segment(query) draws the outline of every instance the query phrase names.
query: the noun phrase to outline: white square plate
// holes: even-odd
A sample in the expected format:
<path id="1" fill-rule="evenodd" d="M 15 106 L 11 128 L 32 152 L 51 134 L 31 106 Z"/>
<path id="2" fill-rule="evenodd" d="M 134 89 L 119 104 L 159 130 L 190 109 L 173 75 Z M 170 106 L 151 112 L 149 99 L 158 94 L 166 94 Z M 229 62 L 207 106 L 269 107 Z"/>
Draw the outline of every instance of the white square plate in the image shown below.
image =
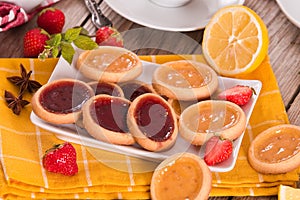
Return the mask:
<path id="1" fill-rule="evenodd" d="M 70 142 L 72 142 L 87 146 L 127 155 L 159 163 L 160 162 L 173 154 L 183 152 L 190 152 L 199 155 L 202 159 L 204 156 L 204 148 L 196 147 L 193 146 L 178 135 L 177 140 L 173 147 L 168 150 L 160 152 L 151 152 L 143 149 L 138 146 L 127 146 L 115 145 L 96 140 L 92 137 L 84 130 L 75 126 L 74 124 L 62 125 L 56 125 L 45 122 L 38 117 L 32 112 L 30 118 L 34 124 L 44 129 L 55 133 L 58 138 Z M 260 92 L 262 85 L 260 81 L 256 80 L 244 80 L 221 77 L 219 77 L 219 90 L 223 90 L 234 86 L 238 84 L 250 86 L 256 91 L 256 95 L 254 95 L 248 104 L 242 107 L 247 117 L 247 124 L 250 117 Z M 77 79 L 88 82 L 90 80 L 82 76 L 73 66 L 73 63 L 71 66 L 62 58 L 60 58 L 48 82 L 63 78 L 70 78 Z M 233 153 L 229 159 L 215 166 L 210 166 L 211 171 L 216 172 L 224 172 L 232 170 L 235 164 L 244 134 L 243 134 L 233 142 Z M 137 79 L 151 84 L 152 74 L 153 72 L 158 65 L 154 63 L 143 61 L 143 73 Z"/>

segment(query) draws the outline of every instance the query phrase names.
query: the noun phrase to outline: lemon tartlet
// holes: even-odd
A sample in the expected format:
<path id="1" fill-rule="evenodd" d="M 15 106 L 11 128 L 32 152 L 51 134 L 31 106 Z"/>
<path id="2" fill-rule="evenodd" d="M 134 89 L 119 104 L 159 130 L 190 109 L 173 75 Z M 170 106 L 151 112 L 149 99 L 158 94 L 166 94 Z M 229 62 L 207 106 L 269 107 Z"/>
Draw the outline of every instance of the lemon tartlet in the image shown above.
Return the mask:
<path id="1" fill-rule="evenodd" d="M 80 54 L 76 64 L 76 68 L 86 77 L 90 79 L 98 81 L 115 82 L 122 82 L 132 80 L 139 76 L 142 72 L 142 64 L 138 56 L 134 53 L 124 48 L 119 47 L 107 46 L 101 46 L 96 49 L 92 50 L 86 50 Z"/>
<path id="2" fill-rule="evenodd" d="M 157 93 L 168 98 L 173 99 L 188 101 L 198 99 L 204 99 L 210 97 L 216 90 L 218 86 L 218 80 L 217 75 L 214 70 L 207 65 L 203 63 L 198 62 L 189 60 L 180 60 L 178 61 L 173 61 L 165 63 L 156 68 L 153 74 L 152 83 L 153 87 Z"/>
<path id="3" fill-rule="evenodd" d="M 150 187 L 151 199 L 155 200 L 170 199 L 199 199 L 203 200 L 208 199 L 212 186 L 212 175 L 210 170 L 204 161 L 199 156 L 189 153 L 177 153 L 168 158 L 158 165 L 153 174 Z"/>
<path id="4" fill-rule="evenodd" d="M 274 174 L 285 173 L 294 170 L 300 166 L 300 127 L 295 125 L 284 124 L 282 125 L 278 125 L 267 129 L 261 133 L 251 142 L 248 153 L 248 159 L 251 166 L 257 171 L 261 173 L 268 174 Z"/>
<path id="5" fill-rule="evenodd" d="M 244 131 L 246 127 L 246 116 L 243 110 L 237 105 L 228 101 L 216 100 L 205 100 L 207 101 L 202 101 L 190 106 L 183 111 L 179 119 L 179 131 L 182 137 L 186 140 L 190 142 L 194 145 L 202 145 L 213 135 L 218 135 L 224 138 L 228 139 L 233 140 L 239 137 Z"/>

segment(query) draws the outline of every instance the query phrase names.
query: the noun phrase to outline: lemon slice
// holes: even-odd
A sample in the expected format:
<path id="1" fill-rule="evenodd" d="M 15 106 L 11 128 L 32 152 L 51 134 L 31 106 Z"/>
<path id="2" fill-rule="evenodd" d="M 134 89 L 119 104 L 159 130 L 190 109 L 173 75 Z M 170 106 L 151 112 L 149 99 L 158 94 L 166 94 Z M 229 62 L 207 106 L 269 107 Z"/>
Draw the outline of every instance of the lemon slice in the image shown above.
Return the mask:
<path id="1" fill-rule="evenodd" d="M 261 18 L 252 10 L 245 6 L 229 6 L 221 9 L 214 14 L 204 31 L 202 46 L 203 50 L 203 54 L 208 63 L 221 75 L 226 76 L 232 76 L 249 73 L 255 70 L 263 60 L 267 54 L 269 41 L 267 28 Z"/>
<path id="2" fill-rule="evenodd" d="M 278 199 L 281 200 L 291 200 L 300 199 L 300 189 L 294 188 L 289 186 L 281 185 L 280 184 L 278 195 Z"/>

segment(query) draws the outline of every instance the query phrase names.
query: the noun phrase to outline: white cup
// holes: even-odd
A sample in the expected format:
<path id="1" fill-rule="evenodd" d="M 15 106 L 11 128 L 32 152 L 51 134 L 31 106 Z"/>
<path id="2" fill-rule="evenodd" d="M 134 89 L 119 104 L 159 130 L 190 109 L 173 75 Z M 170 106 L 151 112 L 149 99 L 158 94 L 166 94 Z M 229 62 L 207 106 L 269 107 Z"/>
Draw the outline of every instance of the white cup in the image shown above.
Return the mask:
<path id="1" fill-rule="evenodd" d="M 6 2 L 16 4 L 16 5 L 21 7 L 22 8 L 27 12 L 30 12 L 31 11 L 45 0 L 3 0 Z"/>
<path id="2" fill-rule="evenodd" d="M 149 0 L 152 2 L 158 5 L 163 7 L 167 7 L 171 8 L 178 7 L 182 6 L 190 2 L 192 0 Z"/>

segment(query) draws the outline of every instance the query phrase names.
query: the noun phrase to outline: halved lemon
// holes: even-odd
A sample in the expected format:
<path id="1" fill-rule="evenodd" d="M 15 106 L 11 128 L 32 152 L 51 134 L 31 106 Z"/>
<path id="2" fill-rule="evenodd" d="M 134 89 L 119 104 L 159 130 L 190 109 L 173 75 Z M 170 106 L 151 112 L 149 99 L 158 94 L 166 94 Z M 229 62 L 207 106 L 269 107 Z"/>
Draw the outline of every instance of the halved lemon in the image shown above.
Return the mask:
<path id="1" fill-rule="evenodd" d="M 217 11 L 206 27 L 204 31 L 202 46 L 204 56 L 206 60 L 220 75 L 227 76 L 233 76 L 252 72 L 259 66 L 267 54 L 268 52 L 268 45 L 269 41 L 267 28 L 262 19 L 251 9 L 245 6 L 236 5 L 238 6 L 231 6 L 225 7 Z"/>

